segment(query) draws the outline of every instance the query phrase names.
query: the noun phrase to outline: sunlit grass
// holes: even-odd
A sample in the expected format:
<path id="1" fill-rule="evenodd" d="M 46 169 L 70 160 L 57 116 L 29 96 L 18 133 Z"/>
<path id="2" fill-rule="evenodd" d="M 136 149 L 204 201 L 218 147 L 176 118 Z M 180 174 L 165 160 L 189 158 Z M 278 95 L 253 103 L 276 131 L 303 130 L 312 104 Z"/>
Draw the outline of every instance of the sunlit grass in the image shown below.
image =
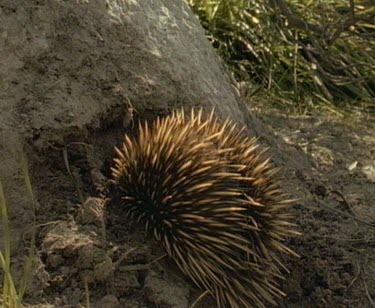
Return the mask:
<path id="1" fill-rule="evenodd" d="M 352 8 L 349 1 L 339 0 L 320 1 L 302 0 L 272 1 L 250 0 L 186 0 L 200 19 L 202 25 L 206 30 L 207 36 L 222 57 L 228 64 L 238 81 L 247 81 L 261 86 L 269 92 L 271 97 L 275 97 L 274 103 L 282 104 L 286 101 L 305 107 L 321 106 L 327 109 L 336 110 L 343 105 L 355 105 L 360 106 L 373 104 L 375 97 L 375 82 L 374 78 L 375 64 L 375 20 L 371 17 L 375 12 L 375 7 L 363 1 L 355 1 Z"/>

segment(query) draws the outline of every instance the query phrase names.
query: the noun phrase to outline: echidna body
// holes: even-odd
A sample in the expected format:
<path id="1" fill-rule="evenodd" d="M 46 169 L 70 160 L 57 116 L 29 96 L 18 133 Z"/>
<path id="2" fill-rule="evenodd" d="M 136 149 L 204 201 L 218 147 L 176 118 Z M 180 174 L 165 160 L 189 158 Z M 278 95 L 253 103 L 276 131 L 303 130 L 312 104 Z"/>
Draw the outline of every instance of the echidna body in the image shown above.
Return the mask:
<path id="1" fill-rule="evenodd" d="M 280 268 L 284 268 L 278 257 L 278 251 L 295 254 L 282 243 L 285 238 L 294 233 L 291 214 L 287 210 L 290 204 L 281 191 L 278 182 L 274 180 L 276 171 L 267 160 L 262 160 L 261 155 L 256 153 L 257 146 L 255 140 L 244 137 L 242 132 L 228 120 L 221 124 L 212 112 L 209 116 L 204 117 L 201 112 L 192 112 L 189 118 L 180 110 L 164 118 L 159 118 L 150 125 L 146 122 L 139 125 L 139 135 L 133 138 L 126 135 L 122 147 L 116 149 L 117 156 L 112 172 L 114 181 L 121 192 L 122 202 L 129 217 L 144 222 L 147 231 L 151 231 L 162 244 L 170 257 L 175 260 L 180 269 L 200 288 L 209 290 L 216 299 L 218 307 L 264 307 L 264 301 L 275 304 L 275 300 L 284 294 L 278 288 L 276 281 L 280 277 Z"/>

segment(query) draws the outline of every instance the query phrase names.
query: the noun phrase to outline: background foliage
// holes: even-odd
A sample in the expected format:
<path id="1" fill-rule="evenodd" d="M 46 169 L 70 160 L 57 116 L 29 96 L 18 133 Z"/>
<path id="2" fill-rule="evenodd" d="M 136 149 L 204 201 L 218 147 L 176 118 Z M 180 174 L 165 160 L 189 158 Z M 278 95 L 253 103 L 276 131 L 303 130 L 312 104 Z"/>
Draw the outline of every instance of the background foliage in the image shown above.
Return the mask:
<path id="1" fill-rule="evenodd" d="M 322 1 L 314 0 L 187 0 L 194 12 L 198 15 L 210 41 L 229 65 L 238 81 L 248 81 L 267 91 L 277 102 L 299 104 L 303 106 L 322 104 L 336 108 L 340 106 L 374 106 L 375 94 L 375 6 L 374 0 L 362 1 L 326 0 Z"/>

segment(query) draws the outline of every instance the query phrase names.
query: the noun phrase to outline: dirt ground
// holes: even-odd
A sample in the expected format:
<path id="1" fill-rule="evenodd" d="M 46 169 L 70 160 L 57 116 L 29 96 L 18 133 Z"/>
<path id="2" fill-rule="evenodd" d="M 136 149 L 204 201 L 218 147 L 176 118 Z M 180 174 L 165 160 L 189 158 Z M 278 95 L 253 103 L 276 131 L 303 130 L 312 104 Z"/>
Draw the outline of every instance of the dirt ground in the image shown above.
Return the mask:
<path id="1" fill-rule="evenodd" d="M 289 267 L 291 272 L 283 284 L 284 290 L 289 294 L 282 306 L 287 307 L 373 307 L 375 294 L 375 209 L 374 205 L 375 195 L 375 138 L 374 121 L 366 116 L 357 121 L 352 118 L 341 119 L 321 114 L 288 117 L 277 112 L 262 113 L 258 114 L 264 124 L 269 127 L 289 145 L 304 153 L 307 160 L 290 169 L 286 163 L 286 179 L 296 186 L 290 187 L 300 199 L 295 208 L 297 222 L 304 236 L 292 241 L 291 245 L 302 257 L 297 260 L 290 260 Z"/>
<path id="2" fill-rule="evenodd" d="M 202 292 L 183 277 L 152 237 L 146 235 L 141 227 L 125 219 L 107 181 L 113 153 L 113 145 L 118 143 L 122 135 L 120 124 L 115 121 L 93 131 L 86 144 L 71 142 L 67 148 L 50 147 L 47 161 L 36 161 L 31 157 L 31 173 L 36 196 L 43 208 L 38 211 L 37 257 L 34 275 L 26 301 L 30 304 L 43 304 L 58 307 L 77 307 L 90 305 L 96 307 L 189 307 Z M 289 246 L 301 255 L 300 259 L 284 258 L 290 272 L 281 283 L 283 290 L 289 295 L 280 303 L 280 307 L 373 307 L 375 298 L 375 130 L 369 118 L 356 121 L 318 114 L 307 116 L 286 116 L 277 111 L 266 112 L 259 108 L 253 110 L 263 124 L 271 129 L 282 141 L 272 151 L 276 164 L 283 167 L 283 179 L 286 190 L 299 199 L 294 206 L 296 221 L 303 235 L 290 240 Z M 212 300 L 207 295 L 195 307 L 213 307 Z M 298 153 L 295 160 L 282 158 Z M 31 145 L 27 153 L 33 154 Z M 67 170 L 68 163 L 71 175 Z"/>

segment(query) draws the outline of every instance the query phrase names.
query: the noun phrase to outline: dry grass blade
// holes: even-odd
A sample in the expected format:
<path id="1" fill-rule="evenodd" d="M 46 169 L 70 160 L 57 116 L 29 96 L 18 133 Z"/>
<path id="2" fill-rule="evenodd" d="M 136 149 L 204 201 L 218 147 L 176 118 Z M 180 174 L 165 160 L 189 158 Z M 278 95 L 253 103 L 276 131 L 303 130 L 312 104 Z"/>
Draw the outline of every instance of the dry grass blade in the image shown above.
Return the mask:
<path id="1" fill-rule="evenodd" d="M 63 157 L 66 168 L 72 180 L 78 194 L 80 200 L 82 205 L 84 202 L 84 200 L 83 195 L 79 187 L 79 185 L 75 177 L 71 171 L 69 162 L 68 153 L 68 146 L 65 146 L 63 150 Z"/>
<path id="2" fill-rule="evenodd" d="M 322 206 L 324 208 L 337 213 L 345 217 L 350 218 L 358 222 L 366 225 L 372 228 L 375 228 L 375 225 L 371 223 L 365 221 L 347 213 L 343 212 L 325 204 L 321 204 L 320 202 L 320 206 Z"/>
<path id="3" fill-rule="evenodd" d="M 89 289 L 88 278 L 86 277 L 84 277 L 84 282 L 85 294 L 86 304 L 86 308 L 90 308 L 91 307 L 90 302 L 90 294 Z"/>
<path id="4" fill-rule="evenodd" d="M 32 266 L 35 254 L 35 250 L 36 228 L 36 210 L 35 199 L 33 191 L 29 172 L 28 167 L 28 161 L 22 148 L 20 153 L 21 158 L 22 168 L 25 180 L 26 187 L 29 194 L 29 196 L 33 210 L 32 232 L 30 244 L 29 253 L 25 260 L 24 269 L 23 275 L 21 279 L 19 293 L 19 297 L 21 301 L 25 293 L 32 271 Z"/>
<path id="5" fill-rule="evenodd" d="M 208 293 L 209 295 L 209 290 L 204 291 L 201 295 L 200 293 L 200 295 L 193 303 L 190 308 L 194 308 Z"/>
<path id="6" fill-rule="evenodd" d="M 368 289 L 364 272 L 363 268 L 361 271 L 361 275 L 362 277 L 365 290 L 366 295 L 370 303 L 370 306 L 373 307 L 374 307 L 374 303 L 375 304 L 373 299 L 372 298 Z"/>

